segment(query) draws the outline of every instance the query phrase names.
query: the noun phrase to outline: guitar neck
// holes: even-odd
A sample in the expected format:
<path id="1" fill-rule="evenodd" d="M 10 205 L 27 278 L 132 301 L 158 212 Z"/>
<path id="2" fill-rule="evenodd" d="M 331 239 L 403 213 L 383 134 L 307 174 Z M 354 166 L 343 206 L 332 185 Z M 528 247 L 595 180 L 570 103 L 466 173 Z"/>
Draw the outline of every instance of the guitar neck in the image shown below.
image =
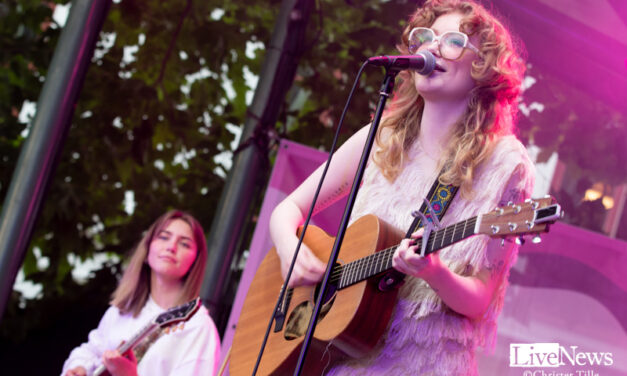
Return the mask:
<path id="1" fill-rule="evenodd" d="M 170 309 L 165 312 L 160 314 L 148 323 L 137 333 L 133 337 L 119 345 L 117 349 L 121 355 L 130 350 L 135 348 L 140 342 L 160 328 L 170 325 L 177 322 L 186 321 L 198 310 L 201 304 L 198 297 L 186 303 Z M 99 376 L 105 374 L 107 370 L 103 364 L 102 364 L 94 371 L 93 376 Z M 141 356 L 137 356 L 138 360 L 141 360 Z M 151 343 L 149 339 L 149 344 L 146 346 L 150 346 Z"/>
<path id="2" fill-rule="evenodd" d="M 332 272 L 331 281 L 337 283 L 337 288 L 341 289 L 365 280 L 378 274 L 393 269 L 392 260 L 394 253 L 399 245 L 382 250 L 371 255 L 346 264 L 336 266 Z M 429 254 L 474 235 L 477 234 L 477 221 L 479 217 L 473 217 L 466 220 L 433 232 L 429 235 L 425 254 Z M 422 238 L 417 241 L 417 247 L 420 250 L 425 239 Z"/>
<path id="3" fill-rule="evenodd" d="M 146 337 L 153 333 L 153 332 L 159 328 L 159 325 L 153 322 L 150 322 L 145 326 L 137 333 L 130 339 L 122 344 L 118 347 L 118 351 L 122 354 L 133 348 Z"/>

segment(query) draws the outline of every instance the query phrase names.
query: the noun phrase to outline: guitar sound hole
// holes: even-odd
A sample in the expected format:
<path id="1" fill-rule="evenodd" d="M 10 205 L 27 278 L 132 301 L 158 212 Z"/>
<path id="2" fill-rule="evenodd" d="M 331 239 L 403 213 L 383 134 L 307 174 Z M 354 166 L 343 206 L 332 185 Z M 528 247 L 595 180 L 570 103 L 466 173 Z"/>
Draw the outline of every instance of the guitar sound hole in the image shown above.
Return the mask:
<path id="1" fill-rule="evenodd" d="M 292 312 L 289 315 L 284 333 L 284 338 L 287 340 L 293 340 L 302 336 L 306 333 L 314 307 L 315 302 L 309 301 L 304 301 L 296 306 Z M 325 317 L 333 305 L 335 298 L 337 289 L 335 285 L 330 285 L 323 300 L 323 304 L 317 322 L 318 324 Z M 317 297 L 321 287 L 319 283 L 316 287 L 314 296 Z"/>

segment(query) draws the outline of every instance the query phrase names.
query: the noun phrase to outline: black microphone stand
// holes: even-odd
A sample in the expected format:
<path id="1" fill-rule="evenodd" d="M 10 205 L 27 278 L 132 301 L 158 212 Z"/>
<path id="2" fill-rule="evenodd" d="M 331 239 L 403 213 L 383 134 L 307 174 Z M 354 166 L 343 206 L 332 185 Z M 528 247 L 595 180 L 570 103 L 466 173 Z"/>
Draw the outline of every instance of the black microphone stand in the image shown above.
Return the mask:
<path id="1" fill-rule="evenodd" d="M 338 258 L 339 252 L 348 224 L 356 198 L 359 187 L 361 183 L 366 166 L 377 132 L 385 104 L 393 89 L 396 76 L 400 70 L 394 67 L 386 68 L 386 74 L 380 92 L 380 97 L 371 127 L 359 164 L 348 199 L 331 254 L 328 261 L 326 270 L 321 283 L 321 287 L 313 311 L 294 373 L 297 376 L 301 374 L 317 322 L 328 287 L 331 273 Z"/>

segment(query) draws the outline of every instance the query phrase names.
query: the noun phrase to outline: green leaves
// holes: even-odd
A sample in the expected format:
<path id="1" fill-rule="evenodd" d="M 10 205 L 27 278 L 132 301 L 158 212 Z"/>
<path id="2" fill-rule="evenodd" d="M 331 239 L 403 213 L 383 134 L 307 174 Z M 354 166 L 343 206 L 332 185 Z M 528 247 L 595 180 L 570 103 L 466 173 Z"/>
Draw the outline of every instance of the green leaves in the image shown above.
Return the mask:
<path id="1" fill-rule="evenodd" d="M 124 257 L 152 221 L 169 208 L 181 208 L 195 214 L 208 232 L 223 184 L 224 167 L 216 155 L 231 152 L 236 129 L 244 124 L 247 108 L 246 96 L 251 97 L 254 83 L 247 75 L 259 76 L 281 1 L 256 1 L 123 0 L 112 4 L 76 107 L 74 118 L 31 242 L 51 263 L 45 270 L 39 270 L 31 247 L 23 266 L 26 276 L 43 284 L 43 298 L 27 307 L 52 307 L 60 300 L 71 301 L 87 291 L 100 291 L 99 301 L 106 301 L 116 282 L 110 273 L 119 273 L 119 265 L 110 264 L 96 278 L 109 284 L 94 287 L 91 281 L 82 286 L 71 278 L 70 252 L 85 260 L 104 250 Z M 318 0 L 316 9 L 311 16 L 295 81 L 283 104 L 277 127 L 285 138 L 328 150 L 349 90 L 361 63 L 371 56 L 393 54 L 408 15 L 415 11 L 416 2 L 368 0 L 358 1 Z M 550 152 L 559 151 L 561 159 L 582 166 L 579 174 L 614 182 L 627 175 L 624 155 L 602 152 L 608 141 L 625 151 L 625 117 L 610 109 L 591 105 L 588 96 L 535 71 L 539 83 L 525 94 L 525 103 L 544 103 L 546 110 L 520 117 L 521 135 Z M 21 134 L 26 126 L 16 118 L 25 100 L 36 103 L 61 30 L 51 26 L 52 7 L 38 0 L 11 0 L 0 3 L 0 196 L 4 199 L 23 139 Z M 384 72 L 379 68 L 367 68 L 348 113 L 341 137 L 345 139 L 370 121 Z M 15 328 L 26 331 L 40 324 L 34 312 Z M 125 210 L 125 194 L 133 191 L 136 207 L 130 216 Z M 16 293 L 8 314 L 25 314 L 16 307 L 20 297 Z"/>

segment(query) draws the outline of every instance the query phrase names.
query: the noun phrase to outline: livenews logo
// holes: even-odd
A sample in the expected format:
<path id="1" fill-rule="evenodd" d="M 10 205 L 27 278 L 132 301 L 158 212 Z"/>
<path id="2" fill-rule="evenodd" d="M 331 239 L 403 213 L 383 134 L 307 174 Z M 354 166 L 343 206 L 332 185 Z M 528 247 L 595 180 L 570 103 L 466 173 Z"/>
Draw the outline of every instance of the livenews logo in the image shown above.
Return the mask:
<path id="1" fill-rule="evenodd" d="M 558 343 L 546 343 L 516 344 L 512 343 L 510 346 L 510 367 L 558 367 L 568 364 L 580 366 L 598 365 L 609 366 L 613 365 L 613 354 L 609 352 L 591 352 L 579 350 L 579 346 L 570 346 L 566 347 L 562 346 Z"/>

